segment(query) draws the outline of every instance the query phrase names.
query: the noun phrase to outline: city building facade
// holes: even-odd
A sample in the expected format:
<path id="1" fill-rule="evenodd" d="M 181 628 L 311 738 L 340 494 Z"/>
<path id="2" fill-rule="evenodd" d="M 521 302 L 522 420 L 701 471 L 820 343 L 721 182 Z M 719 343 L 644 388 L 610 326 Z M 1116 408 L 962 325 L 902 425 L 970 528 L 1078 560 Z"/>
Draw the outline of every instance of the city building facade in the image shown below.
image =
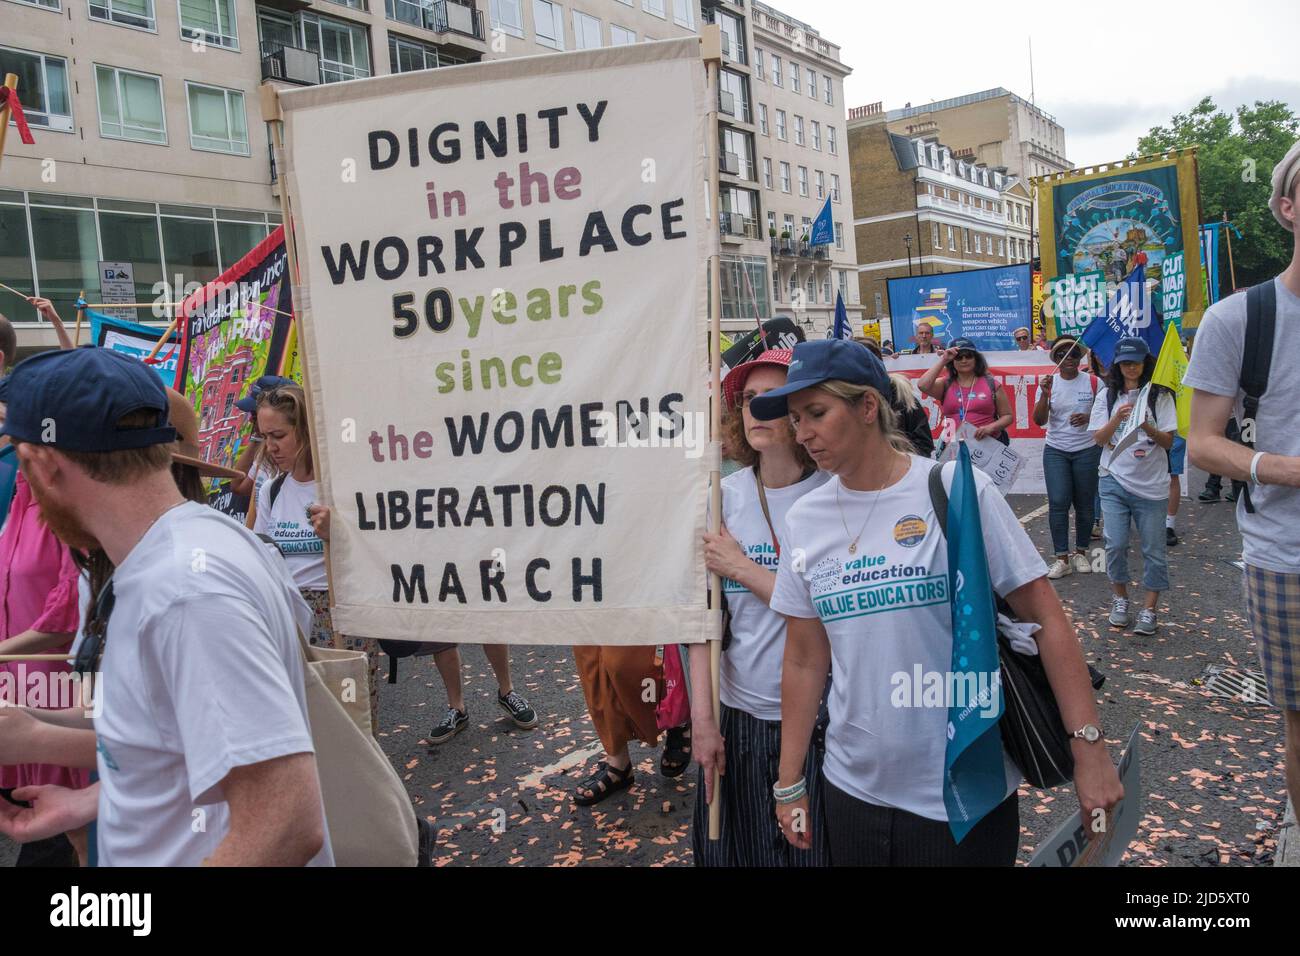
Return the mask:
<path id="1" fill-rule="evenodd" d="M 54 299 L 64 312 L 82 289 L 91 302 L 99 298 L 101 263 L 128 263 L 138 302 L 158 301 L 161 282 L 172 295 L 217 276 L 280 223 L 278 189 L 267 127 L 260 119 L 259 84 L 316 84 L 492 59 L 696 35 L 703 23 L 719 23 L 724 37 L 720 114 L 725 328 L 739 330 L 775 313 L 790 314 L 812 330 L 830 327 L 834 290 L 854 288 L 847 280 L 856 260 L 850 231 L 822 250 L 799 245 L 796 231 L 819 209 L 818 191 L 849 203 L 842 83 L 847 73 L 836 48 L 808 27 L 764 5 L 738 0 L 150 0 L 1 0 L 0 72 L 19 75 L 19 91 L 38 143 L 27 147 L 10 134 L 0 174 L 0 282 Z M 0 309 L 18 324 L 22 352 L 55 346 L 53 331 L 24 303 L 9 295 Z M 803 146 L 760 133 L 761 114 L 780 110 L 803 123 Z M 785 66 L 781 86 L 753 71 L 770 48 Z M 789 250 L 771 240 L 770 213 L 795 223 Z M 764 188 L 764 170 L 790 167 L 790 194 Z M 790 89 L 791 62 L 798 63 L 800 91 Z M 817 96 L 807 92 L 808 76 L 815 76 Z M 151 322 L 150 310 L 139 309 L 137 319 Z"/>
<path id="2" fill-rule="evenodd" d="M 891 132 L 881 103 L 850 109 L 848 128 L 854 229 L 858 256 L 858 283 L 866 317 L 881 320 L 883 337 L 902 347 L 910 337 L 910 330 L 892 327 L 887 281 L 892 278 L 939 274 L 1009 264 L 1010 258 L 1004 194 L 1011 178 L 1003 171 L 978 162 L 972 149 L 954 150 L 927 128 L 914 138 Z"/>

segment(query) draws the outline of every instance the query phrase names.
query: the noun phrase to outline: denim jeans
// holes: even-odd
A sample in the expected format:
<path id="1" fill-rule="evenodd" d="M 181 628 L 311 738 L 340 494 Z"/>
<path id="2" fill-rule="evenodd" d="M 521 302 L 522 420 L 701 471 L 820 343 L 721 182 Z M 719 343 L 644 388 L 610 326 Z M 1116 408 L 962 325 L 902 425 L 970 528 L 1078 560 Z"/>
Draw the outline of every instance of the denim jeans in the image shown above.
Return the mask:
<path id="1" fill-rule="evenodd" d="M 1043 454 L 1043 466 L 1049 504 L 1049 524 L 1055 556 L 1069 555 L 1069 516 L 1072 505 L 1075 513 L 1076 549 L 1085 551 L 1089 545 L 1091 532 L 1095 517 L 1095 498 L 1097 493 L 1101 447 L 1095 445 L 1073 452 L 1066 452 L 1045 444 Z"/>
<path id="2" fill-rule="evenodd" d="M 1155 500 L 1145 499 L 1130 493 L 1111 476 L 1100 477 L 1099 488 L 1102 501 L 1108 576 L 1112 583 L 1129 584 L 1128 551 L 1131 524 L 1137 525 L 1143 558 L 1143 586 L 1147 591 L 1161 592 L 1169 589 L 1166 548 L 1165 519 L 1168 506 L 1168 497 Z"/>

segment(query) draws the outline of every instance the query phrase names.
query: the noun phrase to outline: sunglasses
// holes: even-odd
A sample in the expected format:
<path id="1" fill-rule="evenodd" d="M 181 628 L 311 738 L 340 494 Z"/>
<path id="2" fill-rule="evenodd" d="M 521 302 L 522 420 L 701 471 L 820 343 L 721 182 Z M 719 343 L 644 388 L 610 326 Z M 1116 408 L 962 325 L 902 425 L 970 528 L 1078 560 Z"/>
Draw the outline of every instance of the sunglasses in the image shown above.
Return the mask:
<path id="1" fill-rule="evenodd" d="M 1029 336 L 1019 335 L 1014 337 L 1016 341 L 1028 341 Z"/>
<path id="2" fill-rule="evenodd" d="M 973 359 L 976 357 L 976 353 L 972 351 L 959 351 L 955 356 L 955 360 L 962 360 Z"/>
<path id="3" fill-rule="evenodd" d="M 100 668 L 108 624 L 115 602 L 113 581 L 111 577 L 106 583 L 97 600 L 94 615 L 85 629 L 84 636 L 73 663 L 73 671 L 84 678 L 95 674 Z"/>

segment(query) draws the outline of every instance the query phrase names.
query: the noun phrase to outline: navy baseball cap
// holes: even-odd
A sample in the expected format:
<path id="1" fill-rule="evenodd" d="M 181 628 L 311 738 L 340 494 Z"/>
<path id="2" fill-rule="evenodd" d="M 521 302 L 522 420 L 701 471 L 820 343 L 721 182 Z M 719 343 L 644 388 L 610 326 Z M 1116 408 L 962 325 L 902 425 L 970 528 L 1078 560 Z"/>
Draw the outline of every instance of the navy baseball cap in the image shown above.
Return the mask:
<path id="1" fill-rule="evenodd" d="M 792 360 L 788 368 L 786 384 L 753 399 L 749 407 L 754 418 L 761 420 L 777 419 L 788 414 L 788 395 L 831 380 L 840 380 L 855 384 L 870 386 L 885 395 L 889 394 L 890 384 L 884 363 L 862 344 L 844 339 L 829 339 L 798 343 L 794 347 Z"/>
<path id="2" fill-rule="evenodd" d="M 1146 341 L 1139 337 L 1125 337 L 1118 341 L 1113 358 L 1113 363 L 1128 361 L 1142 362 L 1151 353 Z"/>
<path id="3" fill-rule="evenodd" d="M 960 351 L 964 351 L 979 352 L 978 348 L 969 338 L 959 337 L 950 342 L 948 347 Z"/>
<path id="4" fill-rule="evenodd" d="M 19 363 L 5 381 L 6 418 L 0 433 L 16 440 L 78 452 L 107 452 L 175 442 L 177 435 L 169 420 L 169 400 L 157 373 L 143 362 L 111 350 L 88 345 L 76 349 L 42 352 Z M 144 410 L 158 412 L 158 423 L 155 427 L 119 429 L 117 422 L 128 413 Z"/>
<path id="5" fill-rule="evenodd" d="M 258 399 L 262 392 L 272 390 L 278 387 L 297 384 L 293 379 L 275 375 L 263 375 L 253 382 L 247 395 L 234 403 L 235 408 L 250 414 L 256 411 Z"/>

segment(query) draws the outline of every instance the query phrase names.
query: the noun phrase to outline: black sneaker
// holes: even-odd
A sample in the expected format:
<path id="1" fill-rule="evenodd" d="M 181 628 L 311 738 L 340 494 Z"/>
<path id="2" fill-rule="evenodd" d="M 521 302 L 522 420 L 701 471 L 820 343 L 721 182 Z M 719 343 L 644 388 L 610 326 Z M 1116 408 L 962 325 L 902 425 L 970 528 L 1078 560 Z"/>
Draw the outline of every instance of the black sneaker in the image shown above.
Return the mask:
<path id="1" fill-rule="evenodd" d="M 1198 496 L 1198 500 L 1202 502 L 1215 502 L 1219 501 L 1221 496 L 1219 491 L 1207 488 Z"/>
<path id="2" fill-rule="evenodd" d="M 459 711 L 449 706 L 443 720 L 428 733 L 427 740 L 430 745 L 439 745 L 449 740 L 462 730 L 468 723 L 468 717 L 466 711 Z"/>
<path id="3" fill-rule="evenodd" d="M 498 696 L 498 703 L 509 715 L 513 722 L 521 729 L 532 729 L 537 725 L 538 721 L 537 715 L 526 699 L 513 689 L 508 695 Z"/>
<path id="4" fill-rule="evenodd" d="M 1177 546 L 1180 542 L 1174 528 L 1166 526 L 1166 543 L 1168 547 Z"/>

